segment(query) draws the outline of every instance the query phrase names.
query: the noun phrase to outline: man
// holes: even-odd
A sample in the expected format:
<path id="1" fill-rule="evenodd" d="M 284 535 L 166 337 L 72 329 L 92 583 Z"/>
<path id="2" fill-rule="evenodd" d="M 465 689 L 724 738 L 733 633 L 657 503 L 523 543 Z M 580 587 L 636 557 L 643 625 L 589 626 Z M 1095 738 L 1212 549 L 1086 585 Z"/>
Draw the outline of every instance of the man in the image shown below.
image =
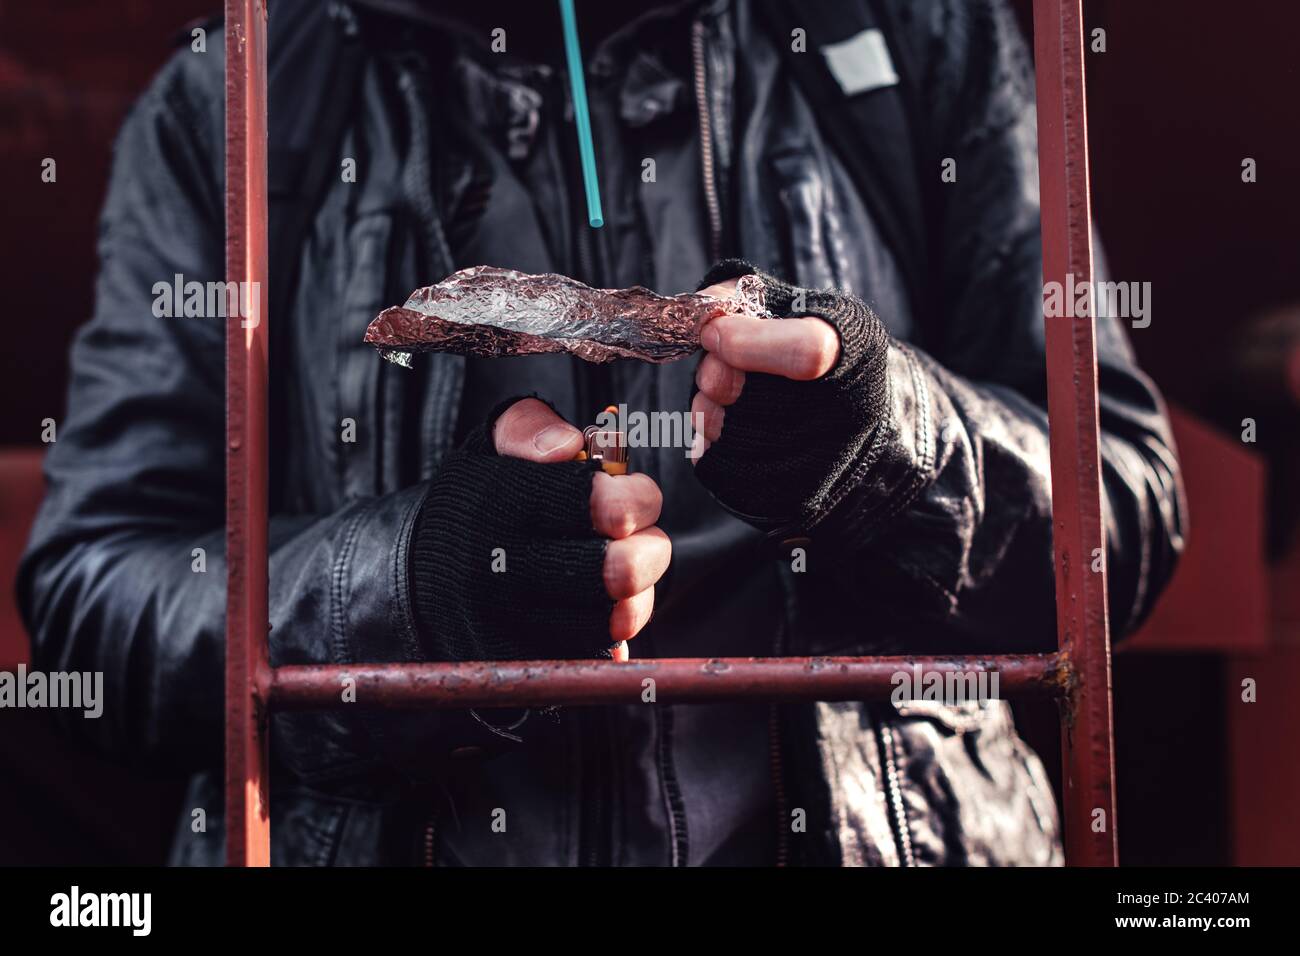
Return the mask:
<path id="1" fill-rule="evenodd" d="M 274 664 L 374 661 L 1032 651 L 1054 646 L 1054 615 L 1034 108 L 1023 42 L 1000 0 L 881 2 L 864 9 L 880 22 L 853 34 L 872 51 L 873 83 L 851 70 L 836 76 L 856 104 L 909 104 L 888 142 L 913 144 L 922 242 L 907 244 L 879 180 L 864 175 L 793 66 L 799 40 L 772 3 L 670 1 L 646 11 L 578 4 L 606 225 L 588 228 L 556 11 L 547 4 L 381 0 L 327 5 L 281 0 L 271 20 L 272 366 L 271 656 Z M 1056 812 L 1040 763 L 1018 738 L 1005 703 L 667 706 L 637 698 L 620 707 L 376 715 L 346 709 L 273 719 L 272 860 L 286 864 L 983 864 L 1060 862 Z M 167 66 L 124 125 L 104 215 L 97 311 L 75 345 L 69 414 L 46 464 L 50 490 L 23 566 L 19 589 L 40 662 L 106 674 L 105 718 L 81 729 L 123 757 L 193 772 L 173 859 L 208 864 L 221 860 L 220 741 L 223 640 L 223 319 L 157 318 L 149 307 L 154 282 L 222 275 L 222 60 L 186 50 Z M 725 292 L 741 274 L 758 273 L 779 323 L 725 316 L 702 330 L 702 361 L 596 366 L 562 355 L 484 361 L 429 354 L 410 371 L 380 362 L 361 337 L 374 314 L 459 267 L 481 264 L 572 275 L 594 286 Z M 1112 317 L 1099 319 L 1099 371 L 1111 622 L 1122 633 L 1149 609 L 1182 546 L 1177 466 L 1160 403 Z M 618 402 L 638 411 L 695 410 L 705 422 L 693 462 L 681 448 L 632 449 L 634 475 L 609 477 L 572 462 L 583 423 Z M 809 21 L 804 56 L 818 57 L 846 28 Z M 319 194 L 300 195 L 305 174 L 322 155 L 330 171 Z M 210 821 L 204 834 L 188 826 L 198 806 Z"/>

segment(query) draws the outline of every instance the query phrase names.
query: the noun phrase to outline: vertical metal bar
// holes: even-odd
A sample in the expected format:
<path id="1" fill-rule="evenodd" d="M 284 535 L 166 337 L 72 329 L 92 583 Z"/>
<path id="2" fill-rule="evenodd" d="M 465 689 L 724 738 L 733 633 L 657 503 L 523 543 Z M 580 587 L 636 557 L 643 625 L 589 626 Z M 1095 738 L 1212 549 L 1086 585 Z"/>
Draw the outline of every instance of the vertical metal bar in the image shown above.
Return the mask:
<path id="1" fill-rule="evenodd" d="M 1066 700 L 1063 721 L 1065 800 L 1065 839 L 1067 862 L 1076 865 L 1116 865 L 1117 857 L 1111 705 L 1111 680 L 1105 570 L 1091 570 L 1105 546 L 1102 522 L 1095 326 L 1091 308 L 1085 316 L 1045 317 L 1057 607 L 1060 654 L 1073 676 L 1071 697 Z M 1091 226 L 1081 0 L 1034 0 L 1034 18 L 1044 282 L 1061 282 L 1065 300 L 1073 300 L 1075 283 L 1092 281 Z"/>
<path id="2" fill-rule="evenodd" d="M 226 346 L 227 527 L 226 714 L 226 857 L 228 865 L 269 866 L 270 848 L 265 702 L 271 681 L 268 655 L 267 470 L 267 339 L 266 38 L 265 0 L 225 0 L 226 157 L 226 280 L 241 283 L 239 315 L 228 319 Z"/>

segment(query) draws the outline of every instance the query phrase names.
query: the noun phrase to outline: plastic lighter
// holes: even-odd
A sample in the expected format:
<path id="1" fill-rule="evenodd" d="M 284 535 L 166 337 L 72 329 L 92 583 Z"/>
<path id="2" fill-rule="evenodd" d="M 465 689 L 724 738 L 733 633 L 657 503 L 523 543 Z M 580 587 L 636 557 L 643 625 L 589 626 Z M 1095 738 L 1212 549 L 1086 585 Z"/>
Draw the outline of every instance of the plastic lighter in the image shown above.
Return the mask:
<path id="1" fill-rule="evenodd" d="M 590 461 L 593 468 L 598 468 L 611 475 L 626 475 L 628 470 L 628 450 L 625 431 L 604 429 L 598 425 L 589 425 L 584 430 L 584 449 L 575 456 L 575 460 Z M 602 416 L 617 416 L 618 411 L 617 406 L 610 405 L 605 410 Z"/>

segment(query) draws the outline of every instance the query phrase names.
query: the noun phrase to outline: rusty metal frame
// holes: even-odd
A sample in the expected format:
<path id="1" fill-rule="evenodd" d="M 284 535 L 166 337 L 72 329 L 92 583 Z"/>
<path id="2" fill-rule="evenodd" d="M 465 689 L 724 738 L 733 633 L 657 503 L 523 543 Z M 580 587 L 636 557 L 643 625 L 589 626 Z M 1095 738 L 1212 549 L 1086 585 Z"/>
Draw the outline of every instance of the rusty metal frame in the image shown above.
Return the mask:
<path id="1" fill-rule="evenodd" d="M 657 701 L 688 703 L 727 700 L 885 700 L 894 688 L 893 675 L 915 666 L 946 673 L 997 670 L 1001 690 L 1015 696 L 1049 696 L 1061 702 L 1065 773 L 1065 845 L 1070 864 L 1115 865 L 1116 855 L 1109 652 L 1104 570 L 1091 571 L 1103 544 L 1094 327 L 1091 317 L 1046 319 L 1047 360 L 1059 649 L 1056 654 L 967 657 L 892 657 L 648 660 L 625 663 L 569 661 L 400 665 L 300 666 L 270 668 L 268 657 L 267 460 L 267 323 L 277 317 L 267 315 L 266 74 L 266 0 L 226 0 L 226 252 L 228 280 L 256 282 L 261 306 L 256 322 L 230 322 L 227 343 L 227 549 L 226 778 L 227 862 L 233 866 L 270 864 L 267 743 L 269 711 L 339 707 L 342 678 L 356 680 L 356 707 L 391 709 L 610 703 L 639 698 L 646 677 L 655 679 Z M 1081 0 L 1034 0 L 1044 279 L 1091 278 L 1090 218 L 1084 89 Z"/>
<path id="2" fill-rule="evenodd" d="M 897 687 L 896 676 L 919 666 L 924 674 L 946 675 L 997 671 L 999 690 L 1027 697 L 1057 697 L 1070 680 L 1057 654 L 974 657 L 879 657 L 648 659 L 616 664 L 604 661 L 485 662 L 452 664 L 286 666 L 274 669 L 270 695 L 276 710 L 322 709 L 337 706 L 345 678 L 354 681 L 357 701 L 365 699 L 367 709 L 405 709 L 617 704 L 640 699 L 646 678 L 655 681 L 657 703 L 702 703 L 741 699 L 770 701 L 886 699 Z"/>
<path id="3" fill-rule="evenodd" d="M 1105 536 L 1102 521 L 1098 394 L 1094 318 L 1087 316 L 1045 318 L 1058 634 L 1059 651 L 1077 683 L 1062 723 L 1065 841 L 1069 862 L 1086 865 L 1117 865 L 1112 715 L 1111 654 L 1106 593 Z M 1034 25 L 1044 282 L 1067 283 L 1067 277 L 1091 283 L 1093 275 L 1082 0 L 1034 0 Z"/>
<path id="4" fill-rule="evenodd" d="M 267 292 L 268 249 L 266 71 L 267 15 L 265 0 L 225 0 L 226 109 L 226 271 L 228 281 L 250 282 L 258 303 L 251 316 L 237 316 L 228 323 L 226 347 L 227 616 L 226 623 L 226 792 L 227 862 L 232 865 L 270 865 L 269 788 L 266 711 L 270 682 L 268 650 L 267 463 Z"/>

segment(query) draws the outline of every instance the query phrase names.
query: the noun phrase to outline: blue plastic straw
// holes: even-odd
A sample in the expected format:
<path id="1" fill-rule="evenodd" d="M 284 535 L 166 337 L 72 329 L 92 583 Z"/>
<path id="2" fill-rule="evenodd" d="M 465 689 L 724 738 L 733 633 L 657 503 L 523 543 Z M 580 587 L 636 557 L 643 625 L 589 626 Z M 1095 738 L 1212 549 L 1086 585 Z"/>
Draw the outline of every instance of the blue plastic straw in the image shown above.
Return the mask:
<path id="1" fill-rule="evenodd" d="M 572 96 L 590 224 L 594 229 L 603 226 L 603 220 L 584 74 L 573 0 L 559 0 L 567 60 L 571 84 Z"/>

